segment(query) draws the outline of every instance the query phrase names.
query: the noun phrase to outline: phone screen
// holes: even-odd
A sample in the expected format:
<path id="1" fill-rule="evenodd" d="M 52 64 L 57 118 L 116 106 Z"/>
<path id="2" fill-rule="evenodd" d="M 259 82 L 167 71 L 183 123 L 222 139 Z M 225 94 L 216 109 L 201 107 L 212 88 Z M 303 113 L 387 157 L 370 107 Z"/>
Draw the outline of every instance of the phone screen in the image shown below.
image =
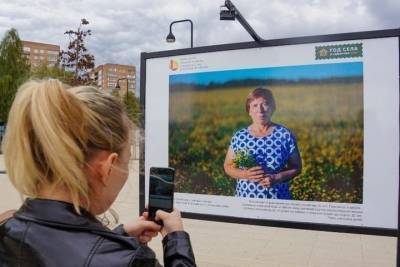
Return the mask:
<path id="1" fill-rule="evenodd" d="M 149 202 L 148 206 L 149 212 L 149 217 L 153 219 L 157 210 L 160 209 L 169 212 L 173 210 L 174 181 L 174 175 L 175 171 L 171 168 L 161 168 L 151 167 L 150 170 L 149 195 Z"/>

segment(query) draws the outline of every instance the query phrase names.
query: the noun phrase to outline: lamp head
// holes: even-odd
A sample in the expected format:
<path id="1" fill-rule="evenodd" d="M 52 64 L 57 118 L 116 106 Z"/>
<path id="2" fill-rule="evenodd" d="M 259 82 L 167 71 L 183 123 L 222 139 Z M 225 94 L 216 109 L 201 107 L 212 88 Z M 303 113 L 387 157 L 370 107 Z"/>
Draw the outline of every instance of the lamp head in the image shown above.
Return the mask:
<path id="1" fill-rule="evenodd" d="M 121 89 L 120 88 L 119 82 L 117 82 L 117 84 L 115 88 L 117 90 Z"/>
<path id="2" fill-rule="evenodd" d="M 176 42 L 175 41 L 175 37 L 172 33 L 171 30 L 166 38 L 166 41 L 170 43 Z"/>
<path id="3" fill-rule="evenodd" d="M 235 20 L 235 10 L 226 6 L 221 6 L 220 9 L 220 20 Z"/>

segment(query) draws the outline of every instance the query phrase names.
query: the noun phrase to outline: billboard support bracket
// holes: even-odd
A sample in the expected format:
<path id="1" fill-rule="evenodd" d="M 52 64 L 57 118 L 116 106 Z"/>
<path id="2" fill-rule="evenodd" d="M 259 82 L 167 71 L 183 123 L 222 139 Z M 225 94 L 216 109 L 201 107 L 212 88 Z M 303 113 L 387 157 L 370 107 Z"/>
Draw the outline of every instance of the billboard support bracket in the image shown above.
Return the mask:
<path id="1" fill-rule="evenodd" d="M 226 0 L 224 6 L 221 7 L 226 7 L 227 10 L 221 10 L 220 13 L 220 20 L 235 20 L 235 17 L 245 29 L 252 37 L 256 42 L 260 42 L 264 39 L 260 37 L 250 25 L 235 6 L 230 0 Z"/>

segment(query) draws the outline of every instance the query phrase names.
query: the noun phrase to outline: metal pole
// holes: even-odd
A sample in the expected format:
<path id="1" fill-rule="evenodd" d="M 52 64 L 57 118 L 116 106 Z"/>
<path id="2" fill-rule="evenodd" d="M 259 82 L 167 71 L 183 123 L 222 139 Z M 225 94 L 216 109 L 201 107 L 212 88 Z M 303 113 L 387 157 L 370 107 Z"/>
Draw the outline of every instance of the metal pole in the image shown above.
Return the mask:
<path id="1" fill-rule="evenodd" d="M 230 0 L 226 0 L 225 2 L 225 6 L 230 10 L 232 10 L 235 12 L 235 16 L 240 23 L 245 29 L 253 38 L 255 41 L 259 42 L 263 40 L 254 30 L 246 20 L 235 6 Z"/>
<path id="2" fill-rule="evenodd" d="M 172 33 L 172 25 L 176 23 L 187 22 L 189 22 L 191 27 L 190 30 L 191 28 L 191 48 L 193 48 L 193 22 L 189 19 L 183 19 L 185 20 L 180 20 L 171 22 L 170 27 L 170 33 Z"/>
<path id="3" fill-rule="evenodd" d="M 126 96 L 126 100 L 128 104 L 128 91 L 129 87 L 128 89 L 129 85 L 129 82 L 127 78 L 125 78 L 127 83 Z"/>
<path id="4" fill-rule="evenodd" d="M 189 20 L 191 27 L 191 48 L 193 48 L 193 24 L 191 20 Z"/>
<path id="5" fill-rule="evenodd" d="M 399 229 L 400 221 L 400 194 L 398 197 L 398 216 L 397 235 L 397 245 L 396 262 L 396 266 L 400 266 L 400 240 L 399 242 L 400 234 L 400 227 Z M 399 60 L 400 63 L 400 35 L 398 38 Z M 400 192 L 400 184 L 399 182 L 399 187 L 398 192 Z M 400 167 L 400 157 L 399 159 L 399 169 Z M 399 71 L 399 77 L 400 75 L 400 69 Z M 399 86 L 400 84 L 400 78 L 399 80 Z M 399 109 L 399 113 L 400 115 L 400 111 Z"/>
<path id="6" fill-rule="evenodd" d="M 119 83 L 120 80 L 126 80 L 127 84 L 126 93 L 126 100 L 128 100 L 128 96 L 129 84 L 128 78 L 119 78 L 117 81 L 117 87 L 120 88 Z"/>

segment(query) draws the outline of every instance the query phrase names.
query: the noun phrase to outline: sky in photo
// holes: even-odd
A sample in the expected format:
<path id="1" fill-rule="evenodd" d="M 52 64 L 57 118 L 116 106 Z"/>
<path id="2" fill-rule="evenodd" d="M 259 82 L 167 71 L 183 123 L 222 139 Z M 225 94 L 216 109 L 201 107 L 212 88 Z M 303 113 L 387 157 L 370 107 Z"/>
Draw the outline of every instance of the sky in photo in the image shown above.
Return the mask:
<path id="1" fill-rule="evenodd" d="M 345 77 L 359 77 L 363 75 L 363 66 L 362 62 L 352 62 L 348 63 L 341 63 L 321 64 L 294 66 L 273 67 L 265 68 L 244 69 L 236 70 L 231 70 L 208 72 L 185 74 L 171 75 L 169 79 L 170 84 L 184 83 L 204 85 L 208 85 L 212 82 L 221 84 L 230 81 L 250 79 L 284 79 L 289 80 L 312 79 L 340 78 Z"/>

